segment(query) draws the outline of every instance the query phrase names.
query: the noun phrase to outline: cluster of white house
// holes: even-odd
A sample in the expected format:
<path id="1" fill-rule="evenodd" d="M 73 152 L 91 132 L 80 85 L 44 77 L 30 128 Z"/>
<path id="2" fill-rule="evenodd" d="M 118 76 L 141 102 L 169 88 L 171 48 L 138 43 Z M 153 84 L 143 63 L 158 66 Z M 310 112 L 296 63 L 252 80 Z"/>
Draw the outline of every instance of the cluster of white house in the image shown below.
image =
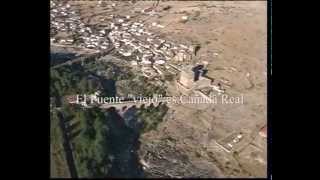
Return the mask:
<path id="1" fill-rule="evenodd" d="M 152 72 L 152 71 L 156 72 L 154 65 L 164 65 L 169 61 L 182 62 L 191 59 L 193 51 L 193 46 L 187 46 L 180 44 L 170 42 L 147 30 L 146 31 L 145 24 L 141 21 L 134 21 L 134 18 L 127 16 L 122 16 L 110 14 L 111 15 L 106 16 L 104 21 L 108 21 L 106 26 L 102 27 L 95 27 L 87 25 L 83 23 L 78 12 L 72 9 L 72 7 L 67 3 L 60 3 L 51 1 L 51 41 L 58 44 L 66 45 L 71 44 L 79 47 L 100 50 L 108 49 L 112 43 L 118 53 L 126 57 L 130 57 L 131 64 L 135 66 L 140 65 L 142 66 L 142 70 L 148 74 L 148 71 Z M 63 34 L 69 34 L 63 38 L 55 35 L 62 32 L 66 32 Z"/>
<path id="2" fill-rule="evenodd" d="M 160 65 L 164 64 L 168 61 L 172 60 L 183 61 L 191 58 L 193 51 L 193 46 L 178 45 L 172 42 L 169 42 L 152 33 L 148 31 L 144 28 L 145 25 L 141 22 L 134 22 L 130 21 L 129 17 L 125 18 L 116 18 L 115 21 L 110 23 L 111 30 L 108 36 L 111 41 L 118 52 L 124 56 L 132 56 L 132 65 L 150 65 L 155 64 Z"/>
<path id="3" fill-rule="evenodd" d="M 51 42 L 64 45 L 74 45 L 85 48 L 100 50 L 106 49 L 110 46 L 110 41 L 106 38 L 106 34 L 105 30 L 96 31 L 96 30 L 82 22 L 79 15 L 77 11 L 73 10 L 71 6 L 67 3 L 58 3 L 51 0 L 51 14 L 50 12 L 51 20 Z M 59 33 L 64 32 L 65 36 L 63 37 L 55 36 Z"/>

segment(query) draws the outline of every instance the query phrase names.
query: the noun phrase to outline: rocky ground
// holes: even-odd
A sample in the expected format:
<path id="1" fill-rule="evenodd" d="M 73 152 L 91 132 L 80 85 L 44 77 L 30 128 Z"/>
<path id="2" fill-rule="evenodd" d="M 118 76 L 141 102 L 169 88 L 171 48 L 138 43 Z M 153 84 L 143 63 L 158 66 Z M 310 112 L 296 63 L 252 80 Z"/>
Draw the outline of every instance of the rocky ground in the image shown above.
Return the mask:
<path id="1" fill-rule="evenodd" d="M 154 168 L 171 175 L 172 166 L 181 170 L 192 167 L 188 175 L 184 172 L 174 171 L 178 174 L 171 176 L 214 177 L 266 177 L 266 139 L 259 136 L 258 131 L 266 122 L 266 84 L 267 44 L 266 35 L 267 29 L 266 2 L 193 2 L 174 2 L 160 2 L 159 7 L 172 6 L 161 18 L 148 19 L 150 22 L 156 21 L 160 24 L 165 24 L 165 28 L 157 30 L 167 36 L 180 42 L 189 42 L 198 43 L 201 47 L 197 54 L 195 61 L 209 61 L 208 74 L 212 78 L 228 80 L 231 84 L 231 88 L 227 88 L 227 93 L 236 96 L 243 95 L 245 104 L 231 105 L 209 105 L 199 108 L 194 105 L 172 105 L 171 110 L 164 123 L 159 126 L 157 130 L 144 135 L 141 140 L 142 144 L 141 150 L 142 154 L 150 151 L 150 145 L 165 159 L 166 163 L 159 161 L 148 161 L 150 166 L 157 166 L 146 171 L 154 172 Z M 222 144 L 224 139 L 241 132 L 244 138 L 234 148 L 232 152 L 225 152 L 216 142 Z M 186 157 L 184 162 L 177 154 L 174 159 L 172 155 L 177 153 Z M 189 20 L 181 23 L 181 16 L 188 16 Z M 174 153 L 167 149 L 174 148 Z"/>

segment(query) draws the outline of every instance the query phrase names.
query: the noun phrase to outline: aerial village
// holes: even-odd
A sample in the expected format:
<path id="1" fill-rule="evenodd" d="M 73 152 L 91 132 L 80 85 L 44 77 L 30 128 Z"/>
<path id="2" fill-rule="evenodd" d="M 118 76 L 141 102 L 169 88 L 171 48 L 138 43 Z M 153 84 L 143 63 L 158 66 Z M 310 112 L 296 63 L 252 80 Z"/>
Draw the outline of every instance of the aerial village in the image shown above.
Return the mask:
<path id="1" fill-rule="evenodd" d="M 211 95 L 216 95 L 227 94 L 233 83 L 221 77 L 212 77 L 208 76 L 208 62 L 203 60 L 196 55 L 196 46 L 191 43 L 174 42 L 174 40 L 164 37 L 152 30 L 166 28 L 166 26 L 155 22 L 147 22 L 135 17 L 141 14 L 149 16 L 154 16 L 157 12 L 151 9 L 143 9 L 139 11 L 134 11 L 134 15 L 116 15 L 112 12 L 118 5 L 117 1 L 112 2 L 98 1 L 96 6 L 110 9 L 110 13 L 95 20 L 99 23 L 92 24 L 82 18 L 78 9 L 73 7 L 72 3 L 62 1 L 50 0 L 50 39 L 51 45 L 66 47 L 75 47 L 84 51 L 103 52 L 113 49 L 114 55 L 118 56 L 130 66 L 143 76 L 147 78 L 153 83 L 167 81 L 165 77 L 169 74 L 174 76 L 171 84 L 179 95 L 192 96 L 196 95 L 205 99 L 211 100 Z M 257 125 L 257 131 L 260 137 L 255 139 L 248 135 L 252 132 L 241 129 L 228 133 L 222 132 L 223 135 L 215 140 L 213 144 L 226 152 L 230 154 L 250 145 L 250 148 L 255 148 L 260 152 L 259 145 L 264 143 L 267 137 L 267 126 L 264 122 L 263 126 Z M 83 107 L 90 107 L 87 102 L 78 101 L 74 95 L 66 96 L 67 101 L 72 104 L 79 104 Z M 90 96 L 93 96 L 96 100 L 102 91 L 98 90 Z M 232 122 L 230 121 L 225 121 L 221 118 L 221 124 Z M 187 20 L 188 16 L 181 16 L 181 20 Z M 227 71 L 234 72 L 237 71 L 231 67 Z M 214 107 L 212 113 L 216 110 Z M 217 152 L 221 153 L 218 148 Z M 103 108 L 101 104 L 100 108 Z"/>

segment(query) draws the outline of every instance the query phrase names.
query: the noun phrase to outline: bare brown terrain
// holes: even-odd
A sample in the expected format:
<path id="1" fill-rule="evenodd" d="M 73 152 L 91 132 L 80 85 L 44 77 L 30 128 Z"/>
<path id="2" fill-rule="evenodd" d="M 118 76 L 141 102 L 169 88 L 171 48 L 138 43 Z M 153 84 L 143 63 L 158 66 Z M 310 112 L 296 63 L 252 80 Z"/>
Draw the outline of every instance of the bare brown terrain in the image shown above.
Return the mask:
<path id="1" fill-rule="evenodd" d="M 267 46 L 266 33 L 267 29 L 266 2 L 193 2 L 161 2 L 159 6 L 173 6 L 170 10 L 164 13 L 161 18 L 150 19 L 149 22 L 156 21 L 166 26 L 162 29 L 156 29 L 166 36 L 179 42 L 192 42 L 199 43 L 201 47 L 195 59 L 209 62 L 208 71 L 209 76 L 216 78 L 224 78 L 233 84 L 227 91 L 235 95 L 244 94 L 244 105 L 209 105 L 200 110 L 191 105 L 179 105 L 171 107 L 171 113 L 163 124 L 155 131 L 144 135 L 141 141 L 146 147 L 150 144 L 158 144 L 164 141 L 174 146 L 177 151 L 186 154 L 191 162 L 200 169 L 212 169 L 212 174 L 218 177 L 266 177 L 266 140 L 259 136 L 258 132 L 262 126 L 266 124 L 266 80 Z M 234 133 L 244 133 L 244 142 L 231 153 L 225 152 L 215 143 Z M 182 14 L 195 18 L 184 23 L 180 22 Z M 147 4 L 147 2 L 139 2 L 139 4 Z M 165 141 L 165 137 L 171 138 Z"/>

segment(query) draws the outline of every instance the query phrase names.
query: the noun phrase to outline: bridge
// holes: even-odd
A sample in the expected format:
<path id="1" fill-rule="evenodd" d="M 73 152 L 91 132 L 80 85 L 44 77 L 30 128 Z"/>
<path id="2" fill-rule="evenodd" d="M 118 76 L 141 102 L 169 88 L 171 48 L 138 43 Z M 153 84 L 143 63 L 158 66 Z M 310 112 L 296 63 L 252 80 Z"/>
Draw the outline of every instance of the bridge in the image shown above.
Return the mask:
<path id="1" fill-rule="evenodd" d="M 142 98 L 140 101 L 140 99 L 128 101 L 126 101 L 119 103 L 106 103 L 99 106 L 99 107 L 103 109 L 107 109 L 113 107 L 117 109 L 121 109 L 124 110 L 130 107 L 135 106 L 138 108 L 140 108 L 142 106 L 146 106 L 146 107 L 151 105 L 152 103 L 155 106 L 157 106 L 163 103 L 167 103 L 168 102 L 168 98 L 166 97 L 162 98 L 155 98 L 143 100 Z"/>
<path id="2" fill-rule="evenodd" d="M 162 104 L 167 104 L 171 102 L 175 103 L 175 101 L 171 98 L 173 97 L 158 97 L 156 98 L 137 99 L 135 100 L 123 101 L 107 103 L 99 104 L 87 105 L 83 106 L 86 108 L 90 108 L 97 107 L 103 109 L 115 108 L 117 110 L 121 112 L 126 110 L 132 107 L 140 108 L 143 107 L 147 107 L 152 105 L 156 107 Z M 176 102 L 181 102 L 177 100 L 176 100 Z"/>

